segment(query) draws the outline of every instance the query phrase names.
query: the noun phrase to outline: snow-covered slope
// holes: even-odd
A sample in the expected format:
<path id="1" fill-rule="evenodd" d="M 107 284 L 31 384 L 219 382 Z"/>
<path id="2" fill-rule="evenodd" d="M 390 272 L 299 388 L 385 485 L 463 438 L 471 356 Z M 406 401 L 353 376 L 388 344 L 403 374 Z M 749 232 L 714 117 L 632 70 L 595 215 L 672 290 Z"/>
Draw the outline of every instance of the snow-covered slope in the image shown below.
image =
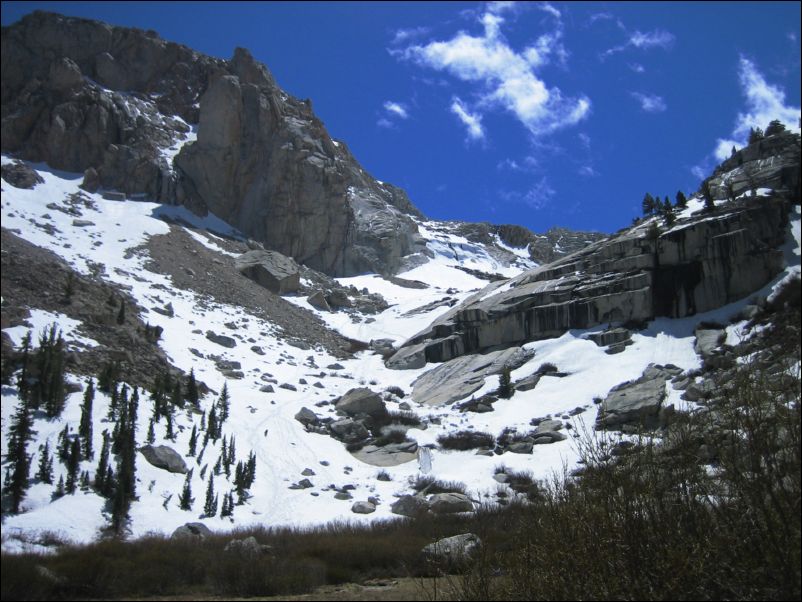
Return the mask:
<path id="1" fill-rule="evenodd" d="M 530 375 L 546 362 L 555 364 L 565 377 L 544 377 L 535 389 L 517 392 L 512 399 L 497 401 L 493 413 L 464 413 L 455 408 L 422 406 L 385 391 L 394 386 L 409 394 L 414 380 L 433 366 L 412 370 L 389 370 L 380 355 L 368 349 L 343 360 L 321 346 L 288 345 L 281 327 L 239 305 L 221 302 L 178 287 L 169 276 L 152 271 L 145 243 L 154 236 L 169 236 L 172 227 L 187 232 L 196 243 L 225 259 L 230 255 L 220 235 L 236 239 L 240 235 L 213 215 L 201 220 L 183 208 L 143 201 L 113 200 L 79 190 L 81 176 L 32 165 L 45 181 L 28 191 L 2 183 L 2 226 L 32 243 L 55 252 L 83 275 L 104 279 L 127 290 L 144 310 L 143 321 L 164 328 L 159 344 L 174 365 L 207 384 L 211 391 L 200 402 L 208 413 L 225 383 L 231 396 L 231 414 L 222 431 L 235 440 L 238 461 L 253 451 L 258 461 L 250 500 L 235 508 L 233 518 L 200 518 L 213 530 L 253 524 L 304 525 L 338 519 L 365 521 L 387 519 L 395 497 L 410 492 L 410 482 L 422 473 L 417 460 L 381 468 L 358 461 L 340 442 L 326 435 L 308 432 L 294 416 L 305 406 L 324 417 L 336 415 L 331 400 L 360 385 L 382 393 L 390 410 L 408 407 L 423 420 L 423 428 L 411 428 L 406 434 L 421 446 L 431 446 L 431 475 L 439 479 L 464 482 L 473 500 L 492 501 L 500 485 L 493 477 L 499 464 L 543 478 L 576 464 L 578 453 L 573 437 L 550 445 L 538 445 L 532 454 L 477 455 L 474 451 L 446 451 L 437 447 L 437 435 L 462 430 L 485 431 L 497 436 L 505 427 L 527 431 L 533 418 L 555 417 L 565 420 L 574 436 L 592 427 L 598 407 L 593 402 L 622 381 L 637 378 L 650 363 L 675 365 L 686 371 L 701 366 L 694 348 L 694 327 L 704 319 L 725 322 L 748 301 L 682 320 L 658 319 L 632 336 L 633 343 L 620 354 L 610 355 L 585 337 L 592 331 L 570 331 L 558 338 L 526 344 L 534 356 L 511 374 L 514 380 Z M 339 281 L 383 295 L 390 307 L 378 314 L 354 321 L 352 313 L 319 311 L 303 297 L 286 297 L 347 337 L 363 341 L 388 339 L 398 345 L 489 282 L 461 268 L 509 277 L 534 266 L 524 250 L 509 248 L 507 262 L 436 222 L 419 223 L 430 254 L 426 262 L 399 275 L 401 281 L 368 274 Z M 185 477 L 153 467 L 137 453 L 138 498 L 131 507 L 130 533 L 136 537 L 151 531 L 168 532 L 201 516 L 204 492 L 223 441 L 209 442 L 200 461 L 187 455 L 192 425 L 200 427 L 201 413 L 186 409 L 175 416 L 176 440 L 166 440 L 164 423 L 155 426 L 156 445 L 167 444 L 183 455 L 193 470 L 191 483 L 195 501 L 192 511 L 180 510 L 178 500 Z M 90 490 L 52 500 L 53 485 L 33 483 L 18 514 L 5 517 L 2 547 L 12 550 L 34 547 L 39 534 L 52 531 L 77 542 L 93 540 L 109 522 L 105 500 Z M 32 298 L 28 324 L 5 329 L 16 346 L 30 329 L 34 341 L 47 324 L 57 323 L 70 347 L 78 350 L 97 344 L 82 333 L 82 324 L 64 315 L 40 310 Z M 34 440 L 27 446 L 35 467 L 45 442 L 52 451 L 65 424 L 77 433 L 82 392 L 70 393 L 61 419 L 36 418 Z M 760 293 L 766 294 L 791 272 L 799 273 L 800 217 L 797 209 L 792 221 L 794 238 L 786 250 L 789 269 Z M 7 453 L 7 429 L 19 400 L 15 386 L 2 386 L 3 456 Z M 100 450 L 109 399 L 98 391 L 94 409 L 94 448 Z M 137 443 L 144 443 L 152 401 L 143 393 L 138 414 Z M 352 513 L 352 502 L 378 497 L 377 511 L 367 516 Z M 207 331 L 229 334 L 237 344 L 227 349 L 207 338 Z M 219 368 L 220 360 L 240 363 L 241 378 L 226 377 Z M 214 477 L 215 490 L 226 494 L 234 485 L 223 473 Z M 488 377 L 475 396 L 496 390 L 498 377 Z M 306 477 L 314 485 L 306 490 L 289 488 Z M 679 392 L 669 388 L 668 402 L 680 406 Z M 728 336 L 738 337 L 742 322 L 728 326 Z M 93 474 L 97 461 L 84 461 L 80 468 Z M 172 317 L 156 311 L 169 303 L 174 309 Z M 67 469 L 56 460 L 56 481 Z M 69 380 L 86 384 L 87 376 L 70 375 Z M 391 476 L 389 481 L 376 479 L 381 469 Z M 350 489 L 352 500 L 334 497 Z M 423 283 L 409 289 L 409 279 Z M 221 269 L 212 262 L 207 270 Z"/>

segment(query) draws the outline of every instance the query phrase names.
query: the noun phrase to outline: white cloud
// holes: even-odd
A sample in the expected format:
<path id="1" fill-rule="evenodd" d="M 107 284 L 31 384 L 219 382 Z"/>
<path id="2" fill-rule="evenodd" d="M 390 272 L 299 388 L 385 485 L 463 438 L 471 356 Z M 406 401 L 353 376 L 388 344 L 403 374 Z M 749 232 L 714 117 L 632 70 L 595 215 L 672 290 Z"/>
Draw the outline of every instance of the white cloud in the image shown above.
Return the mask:
<path id="1" fill-rule="evenodd" d="M 481 123 L 481 115 L 474 113 L 470 113 L 459 98 L 455 98 L 450 108 L 452 113 L 454 113 L 466 127 L 469 139 L 478 140 L 485 138 L 485 133 Z"/>
<path id="2" fill-rule="evenodd" d="M 777 119 L 784 123 L 790 129 L 799 130 L 800 108 L 786 105 L 785 91 L 768 83 L 752 61 L 742 56 L 739 61 L 739 78 L 742 92 L 746 98 L 746 112 L 738 114 L 734 128 L 729 138 L 717 140 L 714 154 L 717 159 L 722 160 L 730 156 L 732 146 L 742 147 L 747 144 L 750 131 L 753 127 L 764 129 L 771 121 Z"/>
<path id="3" fill-rule="evenodd" d="M 562 63 L 568 55 L 562 44 L 562 25 L 558 22 L 556 29 L 541 36 L 522 52 L 515 52 L 500 32 L 504 21 L 498 9 L 485 12 L 478 18 L 484 29 L 483 35 L 477 36 L 461 31 L 449 40 L 432 42 L 425 45 L 414 45 L 394 54 L 423 66 L 448 73 L 463 81 L 479 84 L 480 99 L 472 110 L 501 108 L 510 112 L 534 135 L 541 135 L 577 123 L 589 115 L 591 103 L 587 97 L 565 98 L 558 87 L 550 87 L 535 74 L 535 69 L 547 64 L 555 57 Z M 557 12 L 551 5 L 546 4 L 539 7 L 552 15 Z M 462 110 L 468 114 L 464 104 L 460 103 Z M 473 113 L 474 119 L 482 116 L 478 113 Z"/>
<path id="4" fill-rule="evenodd" d="M 593 167 L 589 165 L 581 166 L 578 172 L 580 176 L 587 177 L 595 177 L 601 175 Z"/>
<path id="5" fill-rule="evenodd" d="M 430 32 L 430 28 L 426 27 L 414 27 L 416 28 L 400 29 L 395 32 L 391 45 L 392 44 L 400 44 L 416 38 L 422 37 Z"/>
<path id="6" fill-rule="evenodd" d="M 382 128 L 391 129 L 395 128 L 395 124 L 389 120 L 383 117 L 377 120 L 377 125 Z"/>
<path id="7" fill-rule="evenodd" d="M 663 30 L 658 29 L 651 32 L 644 33 L 638 30 L 631 32 L 627 32 L 628 40 L 623 44 L 608 49 L 601 54 L 601 59 L 614 54 L 619 53 L 631 48 L 643 49 L 660 48 L 667 50 L 671 48 L 676 38 L 673 33 Z M 622 29 L 626 31 L 625 27 L 619 22 Z"/>
<path id="8" fill-rule="evenodd" d="M 501 171 L 530 172 L 538 170 L 540 166 L 539 162 L 534 156 L 525 156 L 520 162 L 514 159 L 507 158 L 497 163 L 497 169 Z"/>
<path id="9" fill-rule="evenodd" d="M 556 194 L 556 192 L 549 183 L 548 179 L 544 176 L 534 183 L 527 191 L 522 193 L 518 191 L 500 191 L 499 196 L 505 201 L 524 204 L 533 209 L 537 210 L 542 209 L 549 205 Z"/>
<path id="10" fill-rule="evenodd" d="M 661 96 L 652 94 L 646 94 L 638 92 L 630 92 L 630 95 L 640 103 L 641 109 L 645 112 L 654 113 L 666 111 L 667 107 L 665 101 Z"/>
<path id="11" fill-rule="evenodd" d="M 560 11 L 553 6 L 547 2 L 542 3 L 537 6 L 541 10 L 551 15 L 557 19 L 561 19 L 561 15 Z"/>
<path id="12" fill-rule="evenodd" d="M 644 66 L 642 64 L 638 63 L 629 63 L 628 66 L 633 72 L 640 74 L 644 73 L 646 70 Z"/>
<path id="13" fill-rule="evenodd" d="M 402 119 L 407 119 L 409 115 L 406 106 L 400 103 L 390 101 L 386 101 L 383 106 L 388 113 L 393 115 Z"/>
<path id="14" fill-rule="evenodd" d="M 656 47 L 668 49 L 672 46 L 675 40 L 675 36 L 671 33 L 663 30 L 656 30 L 652 32 L 644 33 L 636 30 L 630 37 L 630 44 L 637 48 L 641 48 L 646 49 Z"/>

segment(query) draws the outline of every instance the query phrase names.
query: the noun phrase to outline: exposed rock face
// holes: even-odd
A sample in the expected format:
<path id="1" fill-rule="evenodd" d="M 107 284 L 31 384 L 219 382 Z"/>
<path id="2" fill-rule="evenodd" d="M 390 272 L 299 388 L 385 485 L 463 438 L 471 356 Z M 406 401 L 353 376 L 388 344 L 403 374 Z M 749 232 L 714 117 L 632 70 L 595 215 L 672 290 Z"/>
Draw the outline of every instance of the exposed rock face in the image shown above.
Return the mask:
<path id="1" fill-rule="evenodd" d="M 707 181 L 714 199 L 723 199 L 736 197 L 759 188 L 768 188 L 786 191 L 794 198 L 800 198 L 800 149 L 798 136 L 788 132 L 782 132 L 762 139 L 742 149 L 721 164 Z"/>
<path id="2" fill-rule="evenodd" d="M 170 447 L 162 445 L 158 446 L 147 445 L 140 448 L 140 451 L 149 463 L 159 468 L 175 473 L 186 474 L 188 471 L 186 464 L 182 456 Z"/>
<path id="3" fill-rule="evenodd" d="M 386 364 L 393 368 L 420 367 L 426 362 L 442 362 L 462 355 L 500 346 L 504 347 L 557 336 L 572 328 L 587 328 L 604 323 L 648 320 L 658 316 L 682 317 L 716 308 L 746 296 L 765 284 L 783 268 L 783 257 L 778 247 L 783 243 L 788 217 L 788 204 L 780 195 L 729 203 L 711 212 L 679 220 L 675 226 L 655 239 L 649 239 L 647 223 L 642 224 L 555 262 L 524 273 L 512 279 L 492 284 L 443 315 L 427 329 L 410 339 Z"/>
<path id="4" fill-rule="evenodd" d="M 175 162 L 184 176 L 183 192 L 193 204 L 200 204 L 256 239 L 304 264 L 329 274 L 353 274 L 361 271 L 392 272 L 398 267 L 401 257 L 415 250 L 417 226 L 396 206 L 412 207 L 401 191 L 380 184 L 364 172 L 342 143 L 334 143 L 308 105 L 290 97 L 277 87 L 265 70 L 245 50 L 238 50 L 229 65 L 231 73 L 212 82 L 200 100 L 200 118 L 197 142 L 182 149 Z"/>
<path id="5" fill-rule="evenodd" d="M 262 250 L 252 250 L 239 256 L 236 260 L 236 267 L 244 275 L 276 294 L 282 294 L 297 291 L 300 284 L 300 270 L 296 262 L 278 252 Z"/>
<path id="6" fill-rule="evenodd" d="M 200 214 L 210 211 L 269 247 L 330 275 L 350 275 L 367 271 L 391 273 L 399 268 L 402 256 L 419 251 L 417 227 L 409 215 L 420 215 L 401 189 L 376 181 L 359 166 L 344 144 L 333 142 L 308 103 L 291 97 L 279 88 L 269 72 L 246 51 L 238 48 L 230 62 L 204 56 L 186 47 L 160 39 L 155 32 L 116 27 L 104 23 L 46 13 L 39 11 L 2 30 L 2 150 L 32 161 L 44 161 L 56 168 L 80 173 L 93 168 L 99 176 L 93 184 L 130 193 L 144 193 L 162 202 L 181 202 Z M 178 155 L 165 151 L 188 137 L 192 124 L 197 124 L 197 141 L 184 146 Z"/>
<path id="7" fill-rule="evenodd" d="M 501 255 L 498 259 L 509 259 L 504 256 L 504 250 L 491 246 L 500 242 L 512 248 L 528 248 L 530 258 L 541 264 L 548 263 L 575 252 L 592 243 L 604 239 L 607 235 L 597 232 L 587 232 L 573 231 L 562 228 L 551 228 L 544 234 L 535 234 L 525 227 L 518 225 L 496 225 L 484 222 L 482 223 L 460 223 L 456 229 L 458 234 L 465 236 L 468 240 L 488 245 L 488 251 L 496 251 Z"/>
<path id="8" fill-rule="evenodd" d="M 487 376 L 500 373 L 506 367 L 513 369 L 523 364 L 530 357 L 521 348 L 511 348 L 505 350 L 490 352 L 484 355 L 476 354 L 456 358 L 432 369 L 420 376 L 413 384 L 412 398 L 415 402 L 431 406 L 447 405 L 465 397 L 482 387 Z"/>

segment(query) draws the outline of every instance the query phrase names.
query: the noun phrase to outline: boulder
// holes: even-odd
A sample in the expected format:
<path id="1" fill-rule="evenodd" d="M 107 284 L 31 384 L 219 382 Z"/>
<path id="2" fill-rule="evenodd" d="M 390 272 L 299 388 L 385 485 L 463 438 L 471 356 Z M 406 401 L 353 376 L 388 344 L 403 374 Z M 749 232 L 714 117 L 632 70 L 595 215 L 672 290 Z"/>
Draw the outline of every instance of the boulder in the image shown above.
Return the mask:
<path id="1" fill-rule="evenodd" d="M 170 538 L 178 539 L 181 538 L 190 538 L 203 539 L 212 535 L 212 531 L 207 526 L 202 523 L 196 522 L 187 523 L 175 529 Z"/>
<path id="2" fill-rule="evenodd" d="M 331 307 L 329 305 L 323 292 L 319 290 L 316 291 L 307 298 L 307 302 L 314 307 L 323 311 L 331 311 Z"/>
<path id="3" fill-rule="evenodd" d="M 292 259 L 275 251 L 257 250 L 251 250 L 237 257 L 235 261 L 236 268 L 245 276 L 278 295 L 297 291 L 300 285 L 300 269 L 297 263 Z"/>
<path id="4" fill-rule="evenodd" d="M 350 390 L 336 401 L 335 407 L 338 412 L 349 416 L 356 416 L 365 415 L 373 417 L 379 417 L 387 414 L 387 410 L 385 404 L 380 395 L 364 387 Z"/>
<path id="5" fill-rule="evenodd" d="M 300 411 L 293 417 L 300 422 L 305 426 L 311 425 L 315 425 L 319 423 L 319 419 L 317 415 L 311 410 L 306 407 L 302 407 Z"/>
<path id="6" fill-rule="evenodd" d="M 12 163 L 4 165 L 0 169 L 2 175 L 2 179 L 17 188 L 26 189 L 32 189 L 38 184 L 44 182 L 43 178 L 34 170 L 26 164 L 20 161 L 16 161 Z"/>
<path id="7" fill-rule="evenodd" d="M 252 559 L 272 554 L 272 547 L 268 545 L 259 543 L 254 536 L 250 536 L 242 539 L 233 539 L 227 543 L 223 550 L 225 554 L 229 554 L 238 556 L 244 559 Z"/>
<path id="8" fill-rule="evenodd" d="M 376 508 L 375 504 L 368 501 L 358 501 L 353 504 L 351 509 L 353 513 L 360 514 L 369 514 L 375 512 Z"/>
<path id="9" fill-rule="evenodd" d="M 220 335 L 208 330 L 205 335 L 207 339 L 217 344 L 227 348 L 232 348 L 236 347 L 236 341 L 234 338 L 224 335 Z"/>
<path id="10" fill-rule="evenodd" d="M 638 379 L 618 385 L 612 388 L 603 402 L 597 417 L 596 424 L 596 429 L 613 428 L 620 428 L 624 425 L 631 425 L 646 428 L 656 428 L 659 424 L 659 414 L 662 404 L 666 397 L 666 382 L 681 372 L 682 370 L 651 364 Z"/>
<path id="11" fill-rule="evenodd" d="M 156 446 L 150 445 L 146 445 L 138 449 L 147 461 L 154 466 L 168 471 L 174 473 L 186 474 L 188 470 L 187 466 L 182 456 L 172 448 L 164 445 Z"/>
<path id="12" fill-rule="evenodd" d="M 442 514 L 464 512 L 470 512 L 475 509 L 472 501 L 465 494 L 451 492 L 432 494 L 428 500 L 430 510 L 436 514 Z"/>
<path id="13" fill-rule="evenodd" d="M 417 516 L 419 513 L 424 512 L 430 507 L 426 499 L 417 496 L 407 495 L 403 495 L 395 502 L 391 506 L 391 512 L 402 516 L 413 517 Z"/>
<path id="14" fill-rule="evenodd" d="M 480 538 L 472 533 L 465 533 L 441 539 L 424 547 L 421 553 L 425 561 L 435 564 L 439 568 L 447 573 L 463 567 L 479 550 L 482 544 Z"/>
<path id="15" fill-rule="evenodd" d="M 333 437 L 346 443 L 354 443 L 363 441 L 369 438 L 370 434 L 366 427 L 361 423 L 350 418 L 346 418 L 341 420 L 335 421 L 329 424 L 329 429 Z"/>
<path id="16" fill-rule="evenodd" d="M 695 334 L 696 338 L 694 344 L 694 351 L 704 359 L 707 359 L 712 356 L 718 347 L 723 343 L 726 338 L 726 332 L 722 329 L 696 329 Z"/>

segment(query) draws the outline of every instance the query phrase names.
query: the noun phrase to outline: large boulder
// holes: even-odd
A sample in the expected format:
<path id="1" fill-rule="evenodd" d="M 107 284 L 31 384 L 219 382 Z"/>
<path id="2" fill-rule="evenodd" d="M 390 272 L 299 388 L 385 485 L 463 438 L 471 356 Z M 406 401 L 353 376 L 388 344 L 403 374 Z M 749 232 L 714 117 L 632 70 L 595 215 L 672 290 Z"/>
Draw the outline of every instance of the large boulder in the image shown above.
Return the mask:
<path id="1" fill-rule="evenodd" d="M 475 509 L 473 503 L 466 495 L 452 492 L 433 494 L 428 500 L 430 510 L 436 514 L 441 514 L 465 512 L 471 512 Z"/>
<path id="2" fill-rule="evenodd" d="M 276 294 L 283 294 L 297 291 L 300 285 L 300 269 L 297 263 L 292 259 L 274 251 L 258 250 L 250 250 L 236 258 L 236 268 L 245 276 Z"/>
<path id="3" fill-rule="evenodd" d="M 182 456 L 172 448 L 164 445 L 157 446 L 149 445 L 145 445 L 139 449 L 147 461 L 154 466 L 168 471 L 174 473 L 186 474 L 188 470 L 187 466 Z"/>
<path id="4" fill-rule="evenodd" d="M 379 417 L 387 414 L 387 410 L 385 404 L 380 395 L 367 388 L 362 387 L 350 390 L 337 400 L 335 407 L 338 412 L 350 416 L 356 416 L 365 415 L 373 417 Z"/>
<path id="5" fill-rule="evenodd" d="M 650 365 L 638 379 L 618 385 L 612 388 L 601 405 L 596 422 L 596 428 L 601 429 L 620 428 L 625 425 L 649 429 L 659 426 L 659 419 L 661 407 L 666 397 L 666 382 L 682 372 L 679 368 L 667 366 Z"/>
<path id="6" fill-rule="evenodd" d="M 391 512 L 403 516 L 410 517 L 414 517 L 421 513 L 426 511 L 429 507 L 427 500 L 421 497 L 409 495 L 403 495 L 395 502 L 391 506 Z"/>
<path id="7" fill-rule="evenodd" d="M 202 523 L 196 522 L 190 522 L 192 523 L 187 523 L 175 529 L 175 530 L 170 537 L 176 539 L 185 538 L 196 539 L 201 540 L 212 535 L 212 531 L 207 526 Z"/>
<path id="8" fill-rule="evenodd" d="M 346 443 L 355 443 L 363 441 L 369 438 L 370 434 L 366 427 L 361 422 L 348 418 L 329 423 L 329 429 L 332 436 L 337 439 Z"/>
<path id="9" fill-rule="evenodd" d="M 475 555 L 481 547 L 482 543 L 480 538 L 472 533 L 465 533 L 441 539 L 424 547 L 421 552 L 423 560 L 434 565 L 447 573 L 463 568 Z"/>

